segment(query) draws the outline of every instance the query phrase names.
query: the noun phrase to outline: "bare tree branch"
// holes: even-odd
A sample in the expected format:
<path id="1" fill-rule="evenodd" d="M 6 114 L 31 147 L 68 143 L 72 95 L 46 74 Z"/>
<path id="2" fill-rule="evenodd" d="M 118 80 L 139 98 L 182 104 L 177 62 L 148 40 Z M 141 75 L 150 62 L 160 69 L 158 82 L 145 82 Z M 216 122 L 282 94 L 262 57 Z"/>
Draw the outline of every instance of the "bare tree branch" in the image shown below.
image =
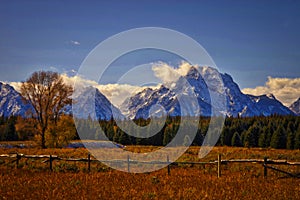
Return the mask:
<path id="1" fill-rule="evenodd" d="M 64 84 L 62 77 L 58 73 L 49 71 L 40 71 L 38 72 L 34 72 L 26 81 L 22 83 L 21 88 L 21 93 L 23 97 L 31 104 L 34 110 L 34 116 L 37 120 L 40 128 L 41 142 L 42 148 L 45 148 L 45 133 L 48 127 L 50 121 L 57 124 L 64 107 L 71 104 L 71 101 L 70 97 L 73 91 L 71 86 Z"/>

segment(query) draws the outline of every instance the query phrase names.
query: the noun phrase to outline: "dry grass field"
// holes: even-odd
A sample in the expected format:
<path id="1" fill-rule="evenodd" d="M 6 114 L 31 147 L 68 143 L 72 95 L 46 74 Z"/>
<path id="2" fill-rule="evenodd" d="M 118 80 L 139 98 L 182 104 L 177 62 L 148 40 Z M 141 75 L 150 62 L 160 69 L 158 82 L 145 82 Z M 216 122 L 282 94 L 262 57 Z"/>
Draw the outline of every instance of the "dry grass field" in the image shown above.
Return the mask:
<path id="1" fill-rule="evenodd" d="M 44 160 L 21 159 L 17 170 L 12 159 L 0 158 L 0 199 L 300 199 L 300 179 L 287 177 L 280 173 L 269 170 L 267 179 L 263 177 L 263 168 L 261 164 L 253 163 L 241 163 L 222 165 L 222 177 L 217 178 L 217 171 L 215 165 L 187 165 L 171 166 L 171 173 L 169 176 L 166 168 L 160 170 L 155 172 L 140 174 L 135 174 L 116 171 L 98 163 L 92 163 L 90 173 L 87 172 L 87 164 L 78 162 L 53 161 L 53 171 L 49 172 L 48 163 L 41 162 Z M 222 154 L 222 159 L 253 158 L 263 158 L 266 156 L 272 159 L 285 159 L 291 161 L 300 161 L 300 151 L 296 150 L 292 151 L 286 150 L 215 147 L 209 155 L 201 160 L 197 159 L 198 147 L 191 147 L 178 161 L 212 161 L 216 160 L 218 153 Z M 48 154 L 57 155 L 61 157 L 71 157 L 75 158 L 86 157 L 88 153 L 86 149 L 0 149 L 0 154 L 16 152 L 26 154 Z M 157 147 L 151 147 L 129 146 L 126 150 L 137 152 L 148 152 L 153 150 Z M 300 173 L 300 166 L 275 166 L 281 169 L 295 173 Z"/>

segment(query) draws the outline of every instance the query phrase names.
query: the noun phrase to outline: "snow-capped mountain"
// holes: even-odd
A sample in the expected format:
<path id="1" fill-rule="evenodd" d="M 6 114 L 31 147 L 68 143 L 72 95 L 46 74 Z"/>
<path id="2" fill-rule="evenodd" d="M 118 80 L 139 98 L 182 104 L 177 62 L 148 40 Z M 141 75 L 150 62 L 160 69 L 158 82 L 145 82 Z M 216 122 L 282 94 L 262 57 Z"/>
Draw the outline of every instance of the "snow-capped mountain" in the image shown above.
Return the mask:
<path id="1" fill-rule="evenodd" d="M 292 104 L 291 105 L 289 108 L 291 110 L 297 115 L 300 115 L 300 98 Z"/>
<path id="2" fill-rule="evenodd" d="M 166 87 L 162 86 L 158 89 L 146 89 L 130 98 L 124 101 L 120 108 L 127 117 L 134 118 L 148 118 L 151 105 L 160 104 L 170 116 L 180 116 L 180 105 L 178 101 L 176 91 L 179 91 L 183 95 L 188 96 L 192 94 L 187 91 L 192 89 L 196 96 L 200 107 L 200 112 L 196 112 L 193 110 L 185 115 L 189 116 L 196 116 L 200 115 L 205 116 L 212 116 L 212 110 L 217 110 L 221 113 L 235 117 L 240 116 L 244 117 L 251 116 L 257 116 L 261 115 L 268 116 L 274 114 L 287 115 L 294 114 L 290 110 L 277 100 L 274 97 L 262 96 L 257 97 L 248 95 L 242 93 L 239 87 L 233 80 L 231 76 L 227 74 L 222 74 L 215 69 L 210 67 L 199 67 L 198 70 L 192 66 L 185 76 L 181 77 L 175 82 L 170 84 Z M 185 79 L 189 84 L 182 84 Z M 215 102 L 211 102 L 213 98 Z M 185 104 L 184 104 L 184 106 L 190 106 Z"/>
<path id="3" fill-rule="evenodd" d="M 75 100 L 81 102 L 80 107 L 76 107 L 80 117 L 86 118 L 92 113 L 89 113 L 89 109 L 91 106 L 92 98 L 95 98 L 95 105 L 96 115 L 97 119 L 103 119 L 107 120 L 111 119 L 113 112 L 115 118 L 122 118 L 123 116 L 119 110 L 119 109 L 112 105 L 108 99 L 97 89 L 90 87 L 83 89 Z M 24 102 L 20 93 L 16 91 L 13 87 L 8 84 L 0 83 L 0 116 L 6 116 L 6 117 L 14 115 L 16 116 L 19 115 L 25 117 L 28 110 L 32 109 L 31 105 Z M 70 114 L 72 113 L 72 106 L 66 106 L 63 112 Z"/>
<path id="4" fill-rule="evenodd" d="M 240 116 L 257 116 L 261 115 L 268 116 L 274 114 L 285 115 L 300 114 L 300 98 L 288 109 L 272 95 L 268 95 L 256 96 L 243 94 L 238 86 L 228 74 L 222 74 L 215 69 L 210 67 L 191 67 L 184 76 L 179 77 L 176 81 L 162 85 L 154 89 L 148 88 L 125 100 L 119 109 L 114 106 L 99 90 L 92 87 L 82 88 L 77 95 L 73 95 L 74 100 L 73 111 L 71 106 L 67 107 L 64 112 L 69 113 L 75 111 L 76 117 L 86 118 L 92 115 L 91 110 L 93 102 L 95 105 L 95 118 L 109 120 L 113 117 L 121 119 L 125 116 L 131 118 L 146 118 L 150 117 L 149 113 L 153 116 L 160 116 L 164 113 L 173 116 L 211 116 L 220 113 L 235 117 Z M 20 94 L 12 86 L 0 82 L 0 115 L 8 116 L 13 115 L 18 115 L 25 116 L 26 112 L 31 106 L 24 103 Z M 158 103 L 160 106 L 153 109 Z"/>
<path id="5" fill-rule="evenodd" d="M 90 116 L 90 117 L 99 119 L 104 120 L 109 120 L 113 117 L 119 119 L 123 118 L 123 116 L 120 111 L 120 110 L 113 105 L 111 103 L 99 90 L 91 86 L 90 86 L 83 89 L 81 90 L 79 94 L 77 94 L 74 100 L 76 102 L 73 104 L 73 108 L 72 110 L 74 115 L 78 118 L 86 118 Z M 94 114 L 91 112 L 93 103 L 94 103 L 95 112 Z M 96 116 L 92 115 L 96 114 Z"/>
<path id="6" fill-rule="evenodd" d="M 148 118 L 151 111 L 152 106 L 158 104 L 162 106 L 165 109 L 164 112 L 171 116 L 178 116 L 182 115 L 187 116 L 210 116 L 211 114 L 210 98 L 206 83 L 200 75 L 195 68 L 191 68 L 191 70 L 187 73 L 186 77 L 180 77 L 176 82 L 172 83 L 168 83 L 168 86 L 161 85 L 161 87 L 157 89 L 148 88 L 138 93 L 134 96 L 125 100 L 120 109 L 127 117 L 132 118 Z M 180 100 L 177 98 L 180 93 L 182 103 L 183 102 L 188 102 L 180 104 Z M 189 86 L 193 86 L 193 90 L 189 87 Z M 195 99 L 191 99 L 194 95 Z"/>
<path id="7" fill-rule="evenodd" d="M 232 77 L 228 74 L 223 74 L 219 72 L 214 68 L 208 67 L 200 67 L 199 69 L 201 76 L 205 77 L 207 84 L 213 86 L 209 86 L 209 90 L 210 90 L 212 94 L 217 94 L 213 96 L 220 94 L 224 94 L 226 101 L 225 107 L 220 108 L 227 116 L 231 116 L 235 117 L 240 116 L 253 116 L 260 115 L 260 112 L 248 96 L 242 93 L 238 85 L 233 81 Z M 221 80 L 217 81 L 219 80 L 215 77 L 221 77 Z M 218 91 L 223 88 L 224 92 Z"/>
<path id="8" fill-rule="evenodd" d="M 25 104 L 20 93 L 19 93 L 11 86 L 7 84 L 0 82 L 0 116 L 4 116 L 6 117 L 14 115 L 26 116 L 26 111 L 31 108 L 31 106 L 27 104 Z"/>
<path id="9" fill-rule="evenodd" d="M 272 114 L 287 115 L 294 115 L 294 114 L 290 109 L 286 107 L 271 94 L 266 94 L 268 95 L 264 95 L 258 96 L 248 95 L 253 102 L 254 102 L 256 106 L 264 116 L 268 116 Z"/>

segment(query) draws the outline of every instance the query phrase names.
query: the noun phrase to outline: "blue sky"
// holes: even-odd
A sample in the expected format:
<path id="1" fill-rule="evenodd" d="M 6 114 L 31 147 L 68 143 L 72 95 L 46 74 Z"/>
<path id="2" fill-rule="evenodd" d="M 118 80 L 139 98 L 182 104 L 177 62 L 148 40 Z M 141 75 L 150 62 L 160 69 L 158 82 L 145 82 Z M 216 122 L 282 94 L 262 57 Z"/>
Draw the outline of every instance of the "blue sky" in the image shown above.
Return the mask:
<path id="1" fill-rule="evenodd" d="M 191 37 L 201 44 L 212 57 L 221 71 L 231 74 L 241 88 L 254 87 L 265 84 L 268 76 L 277 77 L 295 78 L 300 77 L 300 1 L 161 1 L 111 1 L 107 2 L 95 1 L 86 2 L 82 1 L 13 1 L 3 0 L 0 7 L 0 81 L 24 81 L 34 70 L 47 70 L 55 68 L 59 71 L 77 70 L 81 63 L 87 55 L 98 43 L 119 32 L 134 28 L 152 26 L 170 28 L 181 32 Z M 167 59 L 169 55 L 165 55 Z"/>

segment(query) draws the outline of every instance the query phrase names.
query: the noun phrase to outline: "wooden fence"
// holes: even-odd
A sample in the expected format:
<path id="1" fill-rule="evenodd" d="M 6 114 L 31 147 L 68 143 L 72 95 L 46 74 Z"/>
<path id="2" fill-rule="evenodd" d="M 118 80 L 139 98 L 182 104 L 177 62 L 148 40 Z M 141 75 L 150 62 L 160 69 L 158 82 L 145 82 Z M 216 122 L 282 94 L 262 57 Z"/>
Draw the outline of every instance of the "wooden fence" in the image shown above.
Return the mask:
<path id="1" fill-rule="evenodd" d="M 230 163 L 255 163 L 262 164 L 264 171 L 264 177 L 267 177 L 268 169 L 276 171 L 287 175 L 296 178 L 300 178 L 300 173 L 296 174 L 284 171 L 275 167 L 270 165 L 281 165 L 300 166 L 300 162 L 293 162 L 285 160 L 271 160 L 266 157 L 263 159 L 238 159 L 222 160 L 221 155 L 219 153 L 217 160 L 208 162 L 170 162 L 168 155 L 165 161 L 151 161 L 153 162 L 139 161 L 131 160 L 129 155 L 126 160 L 102 160 L 92 159 L 89 153 L 86 158 L 65 158 L 59 157 L 55 155 L 28 155 L 16 153 L 13 154 L 4 154 L 0 155 L 0 158 L 16 158 L 12 162 L 16 162 L 16 168 L 19 168 L 19 163 L 22 158 L 33 159 L 47 159 L 42 162 L 45 163 L 49 162 L 49 170 L 53 172 L 53 161 L 58 160 L 62 161 L 77 162 L 86 162 L 89 173 L 91 170 L 91 162 L 116 163 L 122 163 L 127 164 L 127 171 L 130 172 L 130 168 L 131 164 L 151 164 L 153 165 L 158 164 L 162 164 L 167 165 L 168 174 L 170 175 L 171 170 L 170 166 L 173 165 L 208 165 L 206 164 L 216 165 L 217 169 L 217 177 L 221 177 L 222 165 Z"/>

